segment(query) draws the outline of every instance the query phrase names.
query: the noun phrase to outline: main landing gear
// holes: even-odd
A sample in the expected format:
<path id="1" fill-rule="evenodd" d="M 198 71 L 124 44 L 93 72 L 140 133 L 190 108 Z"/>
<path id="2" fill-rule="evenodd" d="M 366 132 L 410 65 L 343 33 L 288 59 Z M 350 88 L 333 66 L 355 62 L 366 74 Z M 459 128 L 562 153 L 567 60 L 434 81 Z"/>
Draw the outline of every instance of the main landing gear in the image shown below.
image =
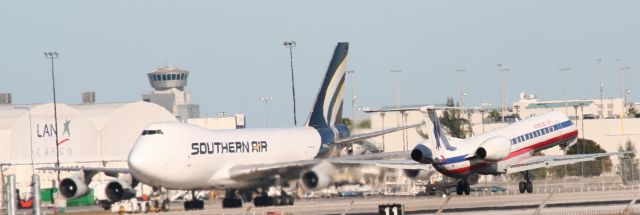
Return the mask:
<path id="1" fill-rule="evenodd" d="M 225 194 L 225 198 L 223 199 L 222 206 L 224 208 L 237 208 L 242 207 L 243 200 L 237 195 L 236 194 L 235 190 L 227 190 Z"/>
<path id="2" fill-rule="evenodd" d="M 191 191 L 192 195 L 192 199 L 184 202 L 184 207 L 185 211 L 192 210 L 203 210 L 204 208 L 204 201 L 197 198 L 194 190 Z"/>
<path id="3" fill-rule="evenodd" d="M 519 191 L 520 193 L 524 193 L 525 191 L 528 193 L 532 193 L 533 191 L 533 185 L 531 181 L 532 174 L 528 171 L 522 171 L 524 172 L 520 172 L 523 174 L 525 181 L 523 181 L 519 182 Z"/>
<path id="4" fill-rule="evenodd" d="M 467 179 L 465 177 L 458 182 L 456 189 L 456 193 L 459 195 L 461 195 L 464 193 L 465 195 L 469 195 L 471 190 L 470 189 L 470 184 L 469 184 Z"/>
<path id="5" fill-rule="evenodd" d="M 272 197 L 268 196 L 268 195 L 264 190 L 261 195 L 261 196 L 254 198 L 253 202 L 254 202 L 255 207 L 262 207 L 273 206 L 292 205 L 294 204 L 294 200 L 293 196 L 287 194 L 286 192 L 282 191 L 280 196 Z"/>

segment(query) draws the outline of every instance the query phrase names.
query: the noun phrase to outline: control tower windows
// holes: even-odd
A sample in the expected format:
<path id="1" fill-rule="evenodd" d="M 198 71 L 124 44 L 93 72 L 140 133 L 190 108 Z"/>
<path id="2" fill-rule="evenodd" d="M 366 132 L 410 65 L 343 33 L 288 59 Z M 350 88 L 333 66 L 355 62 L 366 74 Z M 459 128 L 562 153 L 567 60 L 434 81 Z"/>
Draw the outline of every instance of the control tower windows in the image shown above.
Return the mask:
<path id="1" fill-rule="evenodd" d="M 171 80 L 177 80 L 177 75 L 175 74 L 171 74 Z"/>

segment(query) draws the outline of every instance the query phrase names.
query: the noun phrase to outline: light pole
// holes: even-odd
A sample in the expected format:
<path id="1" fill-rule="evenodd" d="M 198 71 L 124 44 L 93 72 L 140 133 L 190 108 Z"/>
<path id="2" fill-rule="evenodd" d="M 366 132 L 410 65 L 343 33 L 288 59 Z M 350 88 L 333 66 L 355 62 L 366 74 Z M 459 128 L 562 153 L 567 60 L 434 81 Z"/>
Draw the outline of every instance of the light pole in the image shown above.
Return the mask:
<path id="1" fill-rule="evenodd" d="M 297 126 L 296 107 L 296 98 L 295 93 L 294 76 L 293 63 L 292 52 L 292 48 L 296 46 L 296 42 L 294 41 L 286 41 L 282 44 L 287 48 L 289 48 L 290 54 L 290 58 L 291 78 L 292 91 L 293 103 L 293 110 L 294 126 Z"/>
<path id="2" fill-rule="evenodd" d="M 600 113 L 599 118 L 602 119 L 604 118 L 605 107 L 604 102 L 604 89 L 605 85 L 603 80 L 602 61 L 601 59 L 597 59 L 596 61 L 598 62 L 598 70 L 600 82 L 600 102 L 601 100 Z"/>
<path id="3" fill-rule="evenodd" d="M 268 103 L 274 98 L 270 96 L 263 96 L 265 97 L 260 97 L 259 100 L 265 104 L 265 127 L 269 127 L 269 118 L 268 107 Z"/>
<path id="4" fill-rule="evenodd" d="M 56 161 L 55 166 L 58 167 L 60 166 L 59 155 L 59 150 L 58 129 L 57 112 L 56 91 L 55 85 L 54 64 L 54 60 L 60 55 L 55 51 L 51 52 L 44 52 L 44 54 L 46 58 L 51 60 L 51 65 L 52 87 L 53 96 L 54 110 L 54 127 L 56 132 L 54 132 L 55 136 L 56 156 Z M 60 181 L 60 170 L 58 170 L 57 173 L 57 180 Z"/>
<path id="5" fill-rule="evenodd" d="M 480 112 L 481 112 L 481 118 L 483 133 L 485 132 L 484 113 L 489 110 L 487 108 L 491 106 L 492 104 L 488 102 L 482 102 L 481 104 L 482 108 Z"/>
<path id="6" fill-rule="evenodd" d="M 506 88 L 507 88 L 506 83 L 506 77 L 505 73 L 511 69 L 505 68 L 503 64 L 497 64 L 499 78 L 500 80 L 500 93 L 501 93 L 500 97 L 501 103 L 501 111 L 502 117 L 506 116 L 507 107 L 507 103 Z"/>
<path id="7" fill-rule="evenodd" d="M 352 113 L 351 117 L 353 122 L 355 122 L 356 114 L 356 108 L 357 110 L 356 103 L 355 86 L 354 81 L 355 83 L 355 71 L 351 70 L 348 70 L 347 73 L 350 74 L 351 90 L 352 97 L 351 101 L 352 105 L 351 107 Z"/>
<path id="8" fill-rule="evenodd" d="M 626 113 L 626 102 L 627 104 L 626 98 L 627 90 L 625 84 L 625 73 L 631 68 L 627 66 L 624 66 L 621 59 L 617 59 L 617 60 L 620 64 L 619 70 L 620 70 L 621 83 L 622 97 L 622 112 L 620 117 L 621 121 L 621 135 L 624 135 L 624 120 Z"/>
<path id="9" fill-rule="evenodd" d="M 566 78 L 566 73 L 571 69 L 567 67 L 563 68 L 558 69 L 558 71 L 563 73 L 562 76 L 564 88 L 564 96 L 565 110 L 565 114 L 569 115 L 568 110 L 568 99 L 567 88 L 568 86 Z"/>
<path id="10" fill-rule="evenodd" d="M 467 71 L 466 69 L 458 69 L 454 71 L 457 73 L 458 73 L 459 77 L 460 97 L 459 104 L 460 107 L 464 107 L 464 98 L 466 95 L 464 92 L 463 77 L 463 73 Z"/>

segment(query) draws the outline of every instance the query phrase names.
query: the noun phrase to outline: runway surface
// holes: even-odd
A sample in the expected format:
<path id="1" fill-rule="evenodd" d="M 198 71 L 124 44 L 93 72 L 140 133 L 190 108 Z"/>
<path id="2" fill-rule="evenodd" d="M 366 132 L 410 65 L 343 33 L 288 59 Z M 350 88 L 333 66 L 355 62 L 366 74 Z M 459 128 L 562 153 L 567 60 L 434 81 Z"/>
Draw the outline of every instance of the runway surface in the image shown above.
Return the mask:
<path id="1" fill-rule="evenodd" d="M 280 214 L 340 214 L 344 213 L 351 214 L 378 214 L 378 205 L 396 203 L 404 205 L 405 214 L 434 214 L 445 202 L 446 198 L 430 196 L 420 196 L 394 197 L 383 196 L 379 197 L 368 197 L 301 199 L 297 200 L 294 206 L 284 206 L 261 208 L 256 208 L 246 202 L 243 208 L 231 209 L 220 209 L 221 200 L 208 201 L 203 211 L 183 211 L 180 203 L 172 204 L 172 211 L 160 214 L 266 214 L 270 212 L 276 212 Z M 446 214 L 490 214 L 494 215 L 513 214 L 532 214 L 544 200 L 548 198 L 550 193 L 519 194 L 503 195 L 477 195 L 473 194 L 469 196 L 452 196 L 442 212 Z M 609 212 L 622 211 L 633 198 L 638 194 L 639 190 L 621 190 L 614 191 L 554 193 L 543 210 L 541 214 L 583 214 L 596 211 Z M 76 213 L 70 207 L 68 212 L 72 214 L 112 214 L 104 211 L 92 210 Z"/>

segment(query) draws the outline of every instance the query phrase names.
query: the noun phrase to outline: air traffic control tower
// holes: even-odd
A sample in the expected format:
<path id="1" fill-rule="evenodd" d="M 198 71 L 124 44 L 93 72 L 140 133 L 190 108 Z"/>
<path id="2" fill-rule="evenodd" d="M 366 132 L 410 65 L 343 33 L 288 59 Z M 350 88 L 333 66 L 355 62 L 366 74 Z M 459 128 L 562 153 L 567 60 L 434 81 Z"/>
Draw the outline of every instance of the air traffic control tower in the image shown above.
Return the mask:
<path id="1" fill-rule="evenodd" d="M 199 118 L 199 104 L 191 104 L 191 97 L 190 93 L 184 91 L 189 75 L 189 71 L 173 67 L 165 66 L 152 71 L 147 74 L 150 83 L 154 90 L 153 92 L 145 93 L 142 96 L 144 101 L 157 104 L 163 107 L 175 115 L 178 120 L 183 121 L 192 118 Z"/>

